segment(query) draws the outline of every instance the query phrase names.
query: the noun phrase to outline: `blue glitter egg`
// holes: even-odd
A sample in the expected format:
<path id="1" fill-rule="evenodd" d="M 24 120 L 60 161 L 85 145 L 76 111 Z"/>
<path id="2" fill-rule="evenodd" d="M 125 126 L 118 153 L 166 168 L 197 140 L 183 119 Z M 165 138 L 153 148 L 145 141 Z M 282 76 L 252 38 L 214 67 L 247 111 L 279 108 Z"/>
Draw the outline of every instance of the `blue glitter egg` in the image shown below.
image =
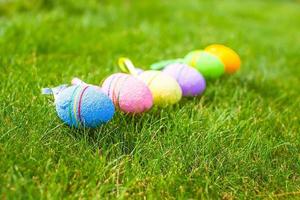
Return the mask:
<path id="1" fill-rule="evenodd" d="M 85 127 L 94 128 L 109 121 L 113 117 L 115 110 L 113 103 L 107 95 L 103 93 L 99 87 L 92 86 L 88 85 L 75 85 L 63 88 L 58 92 L 54 93 L 55 99 L 56 110 L 60 119 L 67 124 L 72 127 Z"/>

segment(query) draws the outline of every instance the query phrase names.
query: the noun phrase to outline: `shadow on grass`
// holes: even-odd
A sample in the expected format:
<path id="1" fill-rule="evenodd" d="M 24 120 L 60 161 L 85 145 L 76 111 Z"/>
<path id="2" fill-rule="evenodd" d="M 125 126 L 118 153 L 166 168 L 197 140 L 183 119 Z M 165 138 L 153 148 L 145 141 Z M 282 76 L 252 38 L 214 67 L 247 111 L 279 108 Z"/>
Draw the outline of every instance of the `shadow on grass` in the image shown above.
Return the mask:
<path id="1" fill-rule="evenodd" d="M 100 154 L 105 153 L 105 154 L 116 153 L 123 155 L 130 155 L 136 149 L 137 143 L 146 143 L 157 134 L 163 134 L 169 131 L 168 125 L 175 120 L 179 123 L 178 118 L 181 112 L 185 112 L 190 109 L 195 109 L 195 102 L 201 102 L 201 96 L 198 97 L 184 98 L 177 104 L 162 108 L 155 106 L 149 111 L 145 113 L 132 115 L 130 114 L 125 114 L 119 111 L 116 112 L 114 118 L 109 123 L 101 125 L 100 127 L 94 129 L 88 128 L 82 128 L 78 129 L 74 128 L 70 128 L 69 135 L 79 142 L 83 142 L 90 146 L 93 151 L 98 151 Z M 114 158 L 117 155 L 113 155 Z"/>
<path id="2" fill-rule="evenodd" d="M 100 153 L 107 152 L 111 152 L 115 153 L 117 152 L 122 155 L 130 155 L 136 148 L 138 143 L 147 142 L 158 133 L 163 134 L 170 130 L 170 126 L 174 126 L 174 120 L 176 123 L 180 123 L 181 115 L 187 115 L 191 112 L 201 112 L 201 107 L 206 107 L 214 103 L 215 99 L 218 95 L 213 88 L 196 97 L 184 97 L 176 104 L 163 108 L 155 106 L 149 111 L 141 114 L 125 114 L 119 111 L 117 111 L 112 121 L 95 129 L 84 128 L 78 129 L 70 128 L 70 134 L 78 141 L 84 141 L 95 151 L 99 151 Z M 224 84 L 229 81 L 227 76 L 226 76 L 219 79 L 207 81 L 207 87 L 219 87 L 220 84 Z M 117 148 L 117 151 L 111 150 Z M 168 123 L 172 121 L 172 124 Z"/>

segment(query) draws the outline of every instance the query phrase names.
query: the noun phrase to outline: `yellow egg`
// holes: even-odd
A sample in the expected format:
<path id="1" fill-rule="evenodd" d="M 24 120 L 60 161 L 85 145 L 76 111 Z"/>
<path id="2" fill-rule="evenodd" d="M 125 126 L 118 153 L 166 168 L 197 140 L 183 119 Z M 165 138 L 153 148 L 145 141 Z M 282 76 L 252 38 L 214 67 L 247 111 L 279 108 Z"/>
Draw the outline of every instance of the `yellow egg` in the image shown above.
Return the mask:
<path id="1" fill-rule="evenodd" d="M 152 94 L 154 103 L 156 105 L 163 107 L 177 103 L 181 98 L 182 96 L 182 92 L 180 87 L 176 80 L 172 77 L 159 71 L 151 70 L 141 73 L 138 77 L 147 84 Z"/>

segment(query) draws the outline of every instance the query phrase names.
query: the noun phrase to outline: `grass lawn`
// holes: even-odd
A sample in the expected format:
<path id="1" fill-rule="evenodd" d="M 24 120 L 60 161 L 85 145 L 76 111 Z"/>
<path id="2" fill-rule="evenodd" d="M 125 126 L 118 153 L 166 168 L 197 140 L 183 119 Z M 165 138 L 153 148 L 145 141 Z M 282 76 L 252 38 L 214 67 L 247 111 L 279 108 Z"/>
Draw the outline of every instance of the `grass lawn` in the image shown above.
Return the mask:
<path id="1" fill-rule="evenodd" d="M 300 198 L 300 78 L 300 36 L 300 1 L 246 1 L 230 0 L 220 1 L 174 0 L 132 1 L 38 0 L 1 0 L 0 5 L 0 79 L 0 199 L 60 199 L 64 198 L 75 199 L 130 198 L 139 199 L 188 199 L 279 198 Z M 56 115 L 52 98 L 40 94 L 41 88 L 70 82 L 72 77 L 77 76 L 90 83 L 98 84 L 107 76 L 119 70 L 116 63 L 119 56 L 128 56 L 138 65 L 146 68 L 152 63 L 162 59 L 182 57 L 192 50 L 202 48 L 213 43 L 223 43 L 238 51 L 243 62 L 241 70 L 233 76 L 226 76 L 214 81 L 208 81 L 206 93 L 201 97 L 182 100 L 179 104 L 163 109 L 154 108 L 149 112 L 139 116 L 127 116 L 118 112 L 110 123 L 94 130 L 74 130 L 63 124 Z"/>

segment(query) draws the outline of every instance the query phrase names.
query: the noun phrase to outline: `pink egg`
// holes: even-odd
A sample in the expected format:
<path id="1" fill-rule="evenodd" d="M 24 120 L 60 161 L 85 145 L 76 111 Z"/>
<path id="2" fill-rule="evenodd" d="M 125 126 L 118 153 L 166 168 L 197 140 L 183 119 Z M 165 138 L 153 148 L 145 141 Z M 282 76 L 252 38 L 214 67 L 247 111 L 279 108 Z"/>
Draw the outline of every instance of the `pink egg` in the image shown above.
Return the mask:
<path id="1" fill-rule="evenodd" d="M 122 73 L 116 73 L 106 78 L 102 85 L 102 89 L 112 100 L 116 108 L 118 108 L 122 111 L 126 113 L 140 113 L 144 112 L 148 110 L 152 107 L 153 103 L 153 98 L 150 90 L 146 84 L 140 80 L 131 75 L 126 74 Z"/>

